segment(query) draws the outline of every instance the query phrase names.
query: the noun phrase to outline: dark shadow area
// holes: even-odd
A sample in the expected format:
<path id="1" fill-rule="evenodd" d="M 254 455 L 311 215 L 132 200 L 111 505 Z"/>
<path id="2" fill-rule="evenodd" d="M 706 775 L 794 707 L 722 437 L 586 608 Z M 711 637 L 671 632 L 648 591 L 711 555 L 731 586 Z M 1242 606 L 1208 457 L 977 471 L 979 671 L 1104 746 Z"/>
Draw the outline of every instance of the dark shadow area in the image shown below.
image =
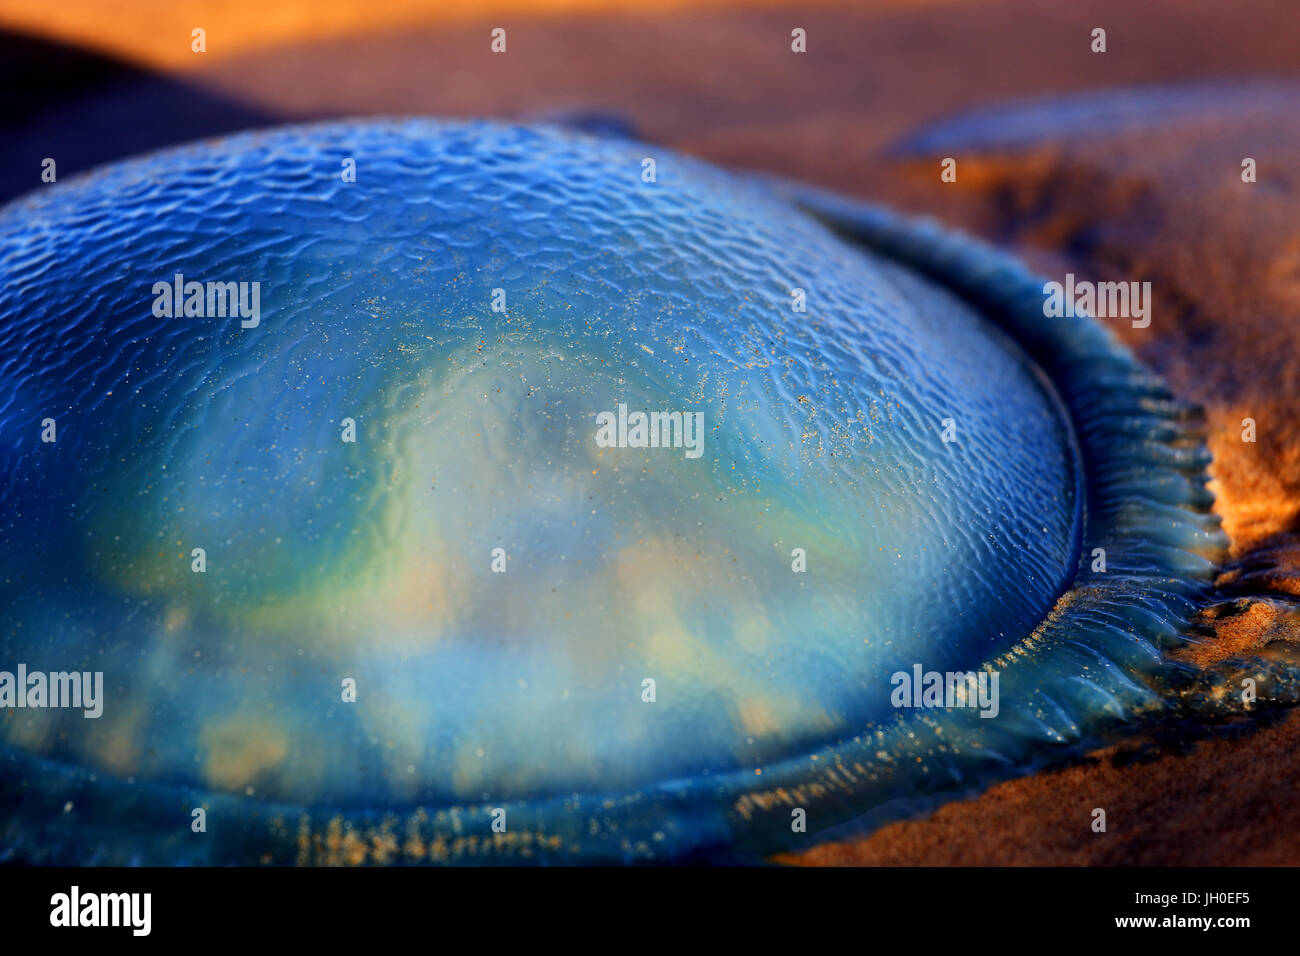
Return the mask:
<path id="1" fill-rule="evenodd" d="M 182 142 L 280 122 L 279 117 L 102 54 L 11 31 L 0 31 L 0 128 L 0 204 L 41 186 L 42 161 L 47 157 L 55 159 L 60 181 L 107 162 Z"/>

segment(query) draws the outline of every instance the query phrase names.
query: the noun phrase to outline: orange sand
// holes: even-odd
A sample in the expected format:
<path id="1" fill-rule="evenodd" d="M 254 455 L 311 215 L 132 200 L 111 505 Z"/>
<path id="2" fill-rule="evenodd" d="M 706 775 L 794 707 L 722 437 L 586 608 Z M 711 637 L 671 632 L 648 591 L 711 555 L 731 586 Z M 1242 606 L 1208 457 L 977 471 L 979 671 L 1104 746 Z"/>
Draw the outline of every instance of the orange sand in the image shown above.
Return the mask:
<path id="1" fill-rule="evenodd" d="M 43 4 L 25 0 L 0 0 L 0 28 L 30 32 L 144 65 L 176 70 L 202 66 L 202 59 L 190 48 L 193 28 L 207 31 L 206 57 L 222 59 L 289 44 L 314 42 L 335 37 L 486 19 L 508 28 L 522 16 L 559 13 L 584 14 L 615 10 L 653 14 L 672 14 L 708 6 L 713 8 L 777 6 L 782 0 L 509 0 L 188 0 L 52 0 Z M 877 5 L 957 2 L 953 0 L 874 0 Z M 803 0 L 806 5 L 828 0 Z"/>

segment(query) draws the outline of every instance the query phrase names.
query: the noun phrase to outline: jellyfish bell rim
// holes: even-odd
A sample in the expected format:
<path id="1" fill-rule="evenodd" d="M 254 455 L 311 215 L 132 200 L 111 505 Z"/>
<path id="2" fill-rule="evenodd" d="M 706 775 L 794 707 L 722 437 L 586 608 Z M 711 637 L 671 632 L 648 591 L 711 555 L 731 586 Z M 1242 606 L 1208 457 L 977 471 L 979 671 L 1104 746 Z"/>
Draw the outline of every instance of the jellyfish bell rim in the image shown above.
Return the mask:
<path id="1" fill-rule="evenodd" d="M 745 858 L 809 843 L 789 828 L 790 811 L 804 808 L 817 835 L 887 805 L 902 815 L 922 798 L 1023 770 L 1050 752 L 1081 748 L 1110 726 L 1165 705 L 1153 681 L 1176 666 L 1160 652 L 1179 642 L 1225 544 L 1204 492 L 1208 459 L 1190 423 L 1189 412 L 1104 329 L 1090 319 L 1047 318 L 1042 309 L 1042 281 L 1009 255 L 933 223 L 908 220 L 888 210 L 776 179 L 739 176 L 796 214 L 809 214 L 838 236 L 919 273 L 971 304 L 1040 368 L 1070 430 L 1082 494 L 1075 496 L 1081 528 L 1073 581 L 1041 624 L 1002 655 L 979 663 L 977 670 L 1001 673 L 1005 719 L 985 722 L 971 712 L 903 712 L 846 740 L 756 768 L 661 782 L 632 793 L 601 793 L 468 806 L 355 808 L 275 803 L 180 784 L 124 782 L 104 773 L 7 752 L 0 778 L 16 785 L 41 767 L 58 772 L 74 806 L 91 784 L 103 806 L 137 837 L 152 825 L 157 844 L 208 862 L 324 862 L 314 850 L 303 861 L 300 848 L 333 831 L 396 836 L 400 844 L 405 827 L 447 842 L 442 862 L 624 862 L 681 859 L 701 854 Z M 373 117 L 267 129 L 177 146 L 147 155 L 198 153 L 216 143 L 254 145 L 261 136 L 362 124 L 395 124 L 416 133 L 451 126 L 515 127 L 487 120 L 448 124 L 422 117 Z M 178 806 L 227 806 L 241 833 L 226 830 L 199 853 L 176 838 Z M 1094 546 L 1118 556 L 1141 551 L 1143 567 L 1095 576 L 1087 567 Z M 129 160 L 73 177 L 55 189 L 134 173 Z M 41 807 L 19 807 L 27 839 L 52 823 L 38 819 Z M 507 834 L 492 834 L 487 825 L 495 808 L 504 807 L 511 822 Z M 560 128 L 529 126 L 595 142 L 602 139 Z M 129 844 L 118 841 L 112 855 L 130 859 Z M 1062 675 L 1059 654 L 1078 664 Z M 41 201 L 30 195 L 10 207 Z"/>

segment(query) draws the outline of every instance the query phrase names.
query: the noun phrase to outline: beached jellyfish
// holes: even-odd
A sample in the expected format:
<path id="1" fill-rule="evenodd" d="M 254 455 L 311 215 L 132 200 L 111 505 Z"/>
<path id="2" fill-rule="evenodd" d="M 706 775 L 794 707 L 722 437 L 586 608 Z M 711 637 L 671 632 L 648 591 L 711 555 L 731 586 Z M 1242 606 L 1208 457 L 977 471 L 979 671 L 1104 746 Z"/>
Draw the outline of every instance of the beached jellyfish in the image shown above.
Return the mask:
<path id="1" fill-rule="evenodd" d="M 0 715 L 0 835 L 11 858 L 65 862 L 476 862 L 752 859 L 1021 769 L 1163 704 L 1162 679 L 1221 545 L 1204 483 L 1207 457 L 1182 407 L 1092 320 L 1044 315 L 1042 283 L 1009 258 L 945 231 L 797 187 L 739 178 L 656 147 L 544 128 L 414 120 L 349 122 L 281 129 L 166 151 L 40 191 L 0 211 L 0 667 L 25 669 Z M 40 702 L 25 698 L 33 675 L 103 673 L 97 715 L 55 702 L 52 676 Z"/>

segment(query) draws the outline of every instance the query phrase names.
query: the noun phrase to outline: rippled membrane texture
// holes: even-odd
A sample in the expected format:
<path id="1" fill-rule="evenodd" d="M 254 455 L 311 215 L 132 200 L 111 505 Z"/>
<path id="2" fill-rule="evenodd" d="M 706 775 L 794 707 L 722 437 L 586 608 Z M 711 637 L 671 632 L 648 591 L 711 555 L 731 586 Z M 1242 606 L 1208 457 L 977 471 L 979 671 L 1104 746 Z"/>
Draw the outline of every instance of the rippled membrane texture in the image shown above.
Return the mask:
<path id="1" fill-rule="evenodd" d="M 76 863 L 620 862 L 751 858 L 811 840 L 843 821 L 900 811 L 926 795 L 972 787 L 1087 742 L 1104 727 L 1166 705 L 1158 684 L 1221 546 L 1204 487 L 1206 456 L 1180 407 L 1091 321 L 1043 318 L 1040 282 L 983 246 L 819 194 L 736 178 L 664 150 L 538 128 L 415 120 L 292 127 L 168 151 L 41 191 L 0 211 L 0 627 L 3 667 L 104 672 L 104 710 L 9 709 L 0 716 L 3 855 L 12 860 Z M 894 708 L 892 674 L 923 670 L 999 672 L 999 710 Z M 211 313 L 156 317 L 154 284 L 183 281 L 260 282 L 257 324 Z M 700 412 L 702 447 L 604 447 L 596 441 L 598 414 Z M 193 808 L 207 809 L 207 832 L 191 832 Z"/>

